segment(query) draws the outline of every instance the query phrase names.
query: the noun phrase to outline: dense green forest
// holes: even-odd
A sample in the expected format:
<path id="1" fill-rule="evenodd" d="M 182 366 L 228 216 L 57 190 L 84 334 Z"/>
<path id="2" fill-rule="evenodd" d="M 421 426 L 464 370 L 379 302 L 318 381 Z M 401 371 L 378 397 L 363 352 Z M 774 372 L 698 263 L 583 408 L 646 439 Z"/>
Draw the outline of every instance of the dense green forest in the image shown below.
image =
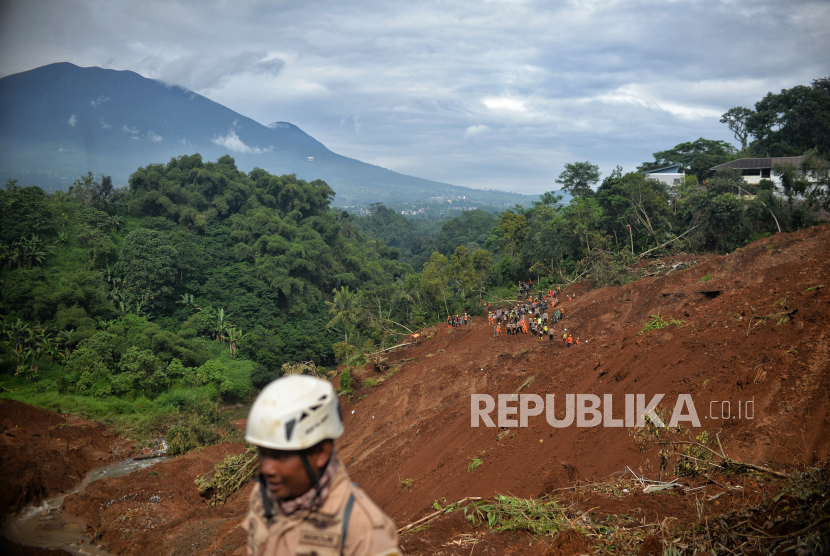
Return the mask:
<path id="1" fill-rule="evenodd" d="M 48 194 L 37 187 L 20 187 L 11 179 L 0 192 L 0 380 L 4 395 L 57 410 L 78 412 L 116 426 L 136 439 L 166 436 L 175 453 L 216 441 L 230 429 L 218 406 L 244 401 L 294 363 L 312 362 L 304 368 L 324 375 L 337 364 L 360 365 L 367 355 L 398 342 L 401 336 L 459 313 L 483 314 L 483 301 L 515 295 L 515 282 L 531 278 L 542 287 L 585 280 L 597 286 L 621 284 L 636 278 L 633 265 L 643 257 L 698 250 L 730 252 L 769 234 L 796 230 L 828 220 L 830 180 L 817 146 L 810 146 L 799 169 L 789 164 L 774 169 L 782 188 L 767 180 L 749 186 L 737 170 L 722 170 L 704 180 L 691 175 L 674 187 L 619 168 L 600 181 L 599 169 L 588 162 L 569 163 L 556 181 L 573 197 L 566 206 L 555 193 L 546 193 L 530 208 L 517 207 L 497 215 L 475 209 L 443 222 L 437 233 L 377 203 L 369 216 L 359 217 L 332 208 L 333 190 L 323 181 L 306 182 L 293 175 L 273 176 L 260 169 L 241 173 L 229 155 L 208 163 L 197 154 L 137 169 L 126 188 L 114 188 L 110 178 L 86 175 L 67 191 Z M 717 150 L 719 143 L 699 140 L 690 147 Z M 655 154 L 655 166 L 668 160 L 666 151 Z M 715 160 L 698 164 L 703 173 Z"/>

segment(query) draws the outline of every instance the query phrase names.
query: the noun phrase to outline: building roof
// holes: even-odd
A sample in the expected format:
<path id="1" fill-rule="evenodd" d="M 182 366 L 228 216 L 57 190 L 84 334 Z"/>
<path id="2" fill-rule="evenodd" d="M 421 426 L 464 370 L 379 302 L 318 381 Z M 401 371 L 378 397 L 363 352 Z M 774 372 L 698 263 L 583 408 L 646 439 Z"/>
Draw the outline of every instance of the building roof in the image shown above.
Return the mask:
<path id="1" fill-rule="evenodd" d="M 683 169 L 682 164 L 675 164 L 670 166 L 658 169 L 646 171 L 641 172 L 644 174 L 661 173 L 676 173 L 681 174 L 685 173 Z"/>
<path id="2" fill-rule="evenodd" d="M 723 168 L 748 169 L 771 169 L 777 164 L 785 164 L 789 163 L 797 167 L 800 166 L 803 158 L 802 156 L 796 156 L 794 157 L 781 157 L 759 158 L 743 158 L 735 160 L 722 164 L 716 166 L 710 169 L 715 170 Z"/>

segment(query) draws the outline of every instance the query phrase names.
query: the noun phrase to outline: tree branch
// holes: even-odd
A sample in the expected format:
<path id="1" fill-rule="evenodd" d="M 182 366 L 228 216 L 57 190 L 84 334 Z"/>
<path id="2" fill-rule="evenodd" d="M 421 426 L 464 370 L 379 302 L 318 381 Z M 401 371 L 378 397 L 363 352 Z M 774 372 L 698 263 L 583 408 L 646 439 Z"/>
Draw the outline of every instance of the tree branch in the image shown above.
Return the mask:
<path id="1" fill-rule="evenodd" d="M 647 254 L 655 250 L 662 248 L 670 243 L 678 240 L 699 226 L 700 225 L 696 225 L 688 230 L 682 234 L 656 247 L 642 253 L 637 258 L 641 258 Z"/>
<path id="2" fill-rule="evenodd" d="M 779 223 L 777 219 L 771 209 L 759 199 L 758 199 L 757 195 L 755 195 L 756 199 L 769 211 L 775 222 L 778 229 L 778 232 L 781 233 L 781 228 Z M 738 185 L 736 185 L 736 187 L 747 194 L 751 195 L 751 193 L 746 190 Z"/>

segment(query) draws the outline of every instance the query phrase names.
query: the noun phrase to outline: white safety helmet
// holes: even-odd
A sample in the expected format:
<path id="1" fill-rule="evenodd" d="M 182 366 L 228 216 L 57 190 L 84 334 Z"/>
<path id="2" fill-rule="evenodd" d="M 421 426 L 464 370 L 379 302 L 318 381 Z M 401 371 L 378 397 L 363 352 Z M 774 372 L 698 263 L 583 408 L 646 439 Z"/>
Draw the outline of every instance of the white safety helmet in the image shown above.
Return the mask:
<path id="1" fill-rule="evenodd" d="M 344 431 L 340 414 L 339 401 L 333 387 L 328 381 L 306 375 L 290 375 L 273 381 L 263 389 L 253 404 L 247 420 L 245 440 L 257 446 L 279 450 L 301 450 L 312 447 L 323 440 L 340 438 Z"/>

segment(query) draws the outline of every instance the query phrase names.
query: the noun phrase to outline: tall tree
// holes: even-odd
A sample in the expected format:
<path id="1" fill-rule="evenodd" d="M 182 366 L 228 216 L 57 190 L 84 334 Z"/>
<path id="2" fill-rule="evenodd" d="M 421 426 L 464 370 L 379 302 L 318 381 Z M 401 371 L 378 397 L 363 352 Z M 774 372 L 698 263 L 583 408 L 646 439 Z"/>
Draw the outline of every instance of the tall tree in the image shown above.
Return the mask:
<path id="1" fill-rule="evenodd" d="M 741 152 L 746 151 L 749 132 L 747 126 L 747 120 L 753 114 L 752 110 L 742 107 L 733 107 L 721 116 L 720 122 L 726 124 L 733 133 L 735 137 L 741 144 Z"/>
<path id="2" fill-rule="evenodd" d="M 161 232 L 145 229 L 139 229 L 132 232 L 125 238 L 124 245 L 121 255 L 121 268 L 124 272 L 123 281 L 123 291 L 127 304 L 140 303 L 149 301 L 153 304 L 157 303 L 156 298 L 173 292 L 171 286 L 175 278 L 175 262 L 177 254 L 167 239 Z"/>
<path id="3" fill-rule="evenodd" d="M 588 160 L 584 162 L 571 163 L 565 164 L 565 169 L 555 181 L 563 186 L 562 189 L 569 192 L 574 196 L 581 197 L 588 196 L 593 193 L 591 186 L 599 182 L 600 176 L 599 167 L 590 163 Z"/>
<path id="4" fill-rule="evenodd" d="M 812 149 L 816 149 L 818 155 L 823 156 L 830 154 L 830 78 L 815 79 L 810 86 L 796 86 L 790 89 L 783 89 L 780 94 L 769 93 L 755 105 L 755 112 L 747 121 L 748 132 L 756 138 L 750 146 L 760 156 L 794 156 L 801 155 Z"/>
<path id="5" fill-rule="evenodd" d="M 448 302 L 450 295 L 448 289 L 449 282 L 448 267 L 448 258 L 438 252 L 433 252 L 429 261 L 425 264 L 421 275 L 424 294 L 436 301 L 441 301 L 445 307 L 446 315 L 450 314 Z"/>
<path id="6" fill-rule="evenodd" d="M 343 286 L 339 290 L 335 289 L 333 293 L 333 300 L 325 302 L 328 308 L 329 314 L 333 315 L 332 319 L 326 324 L 327 329 L 342 323 L 344 330 L 344 341 L 348 344 L 348 334 L 351 327 L 357 319 L 361 310 L 361 292 L 351 292 L 348 286 Z"/>

